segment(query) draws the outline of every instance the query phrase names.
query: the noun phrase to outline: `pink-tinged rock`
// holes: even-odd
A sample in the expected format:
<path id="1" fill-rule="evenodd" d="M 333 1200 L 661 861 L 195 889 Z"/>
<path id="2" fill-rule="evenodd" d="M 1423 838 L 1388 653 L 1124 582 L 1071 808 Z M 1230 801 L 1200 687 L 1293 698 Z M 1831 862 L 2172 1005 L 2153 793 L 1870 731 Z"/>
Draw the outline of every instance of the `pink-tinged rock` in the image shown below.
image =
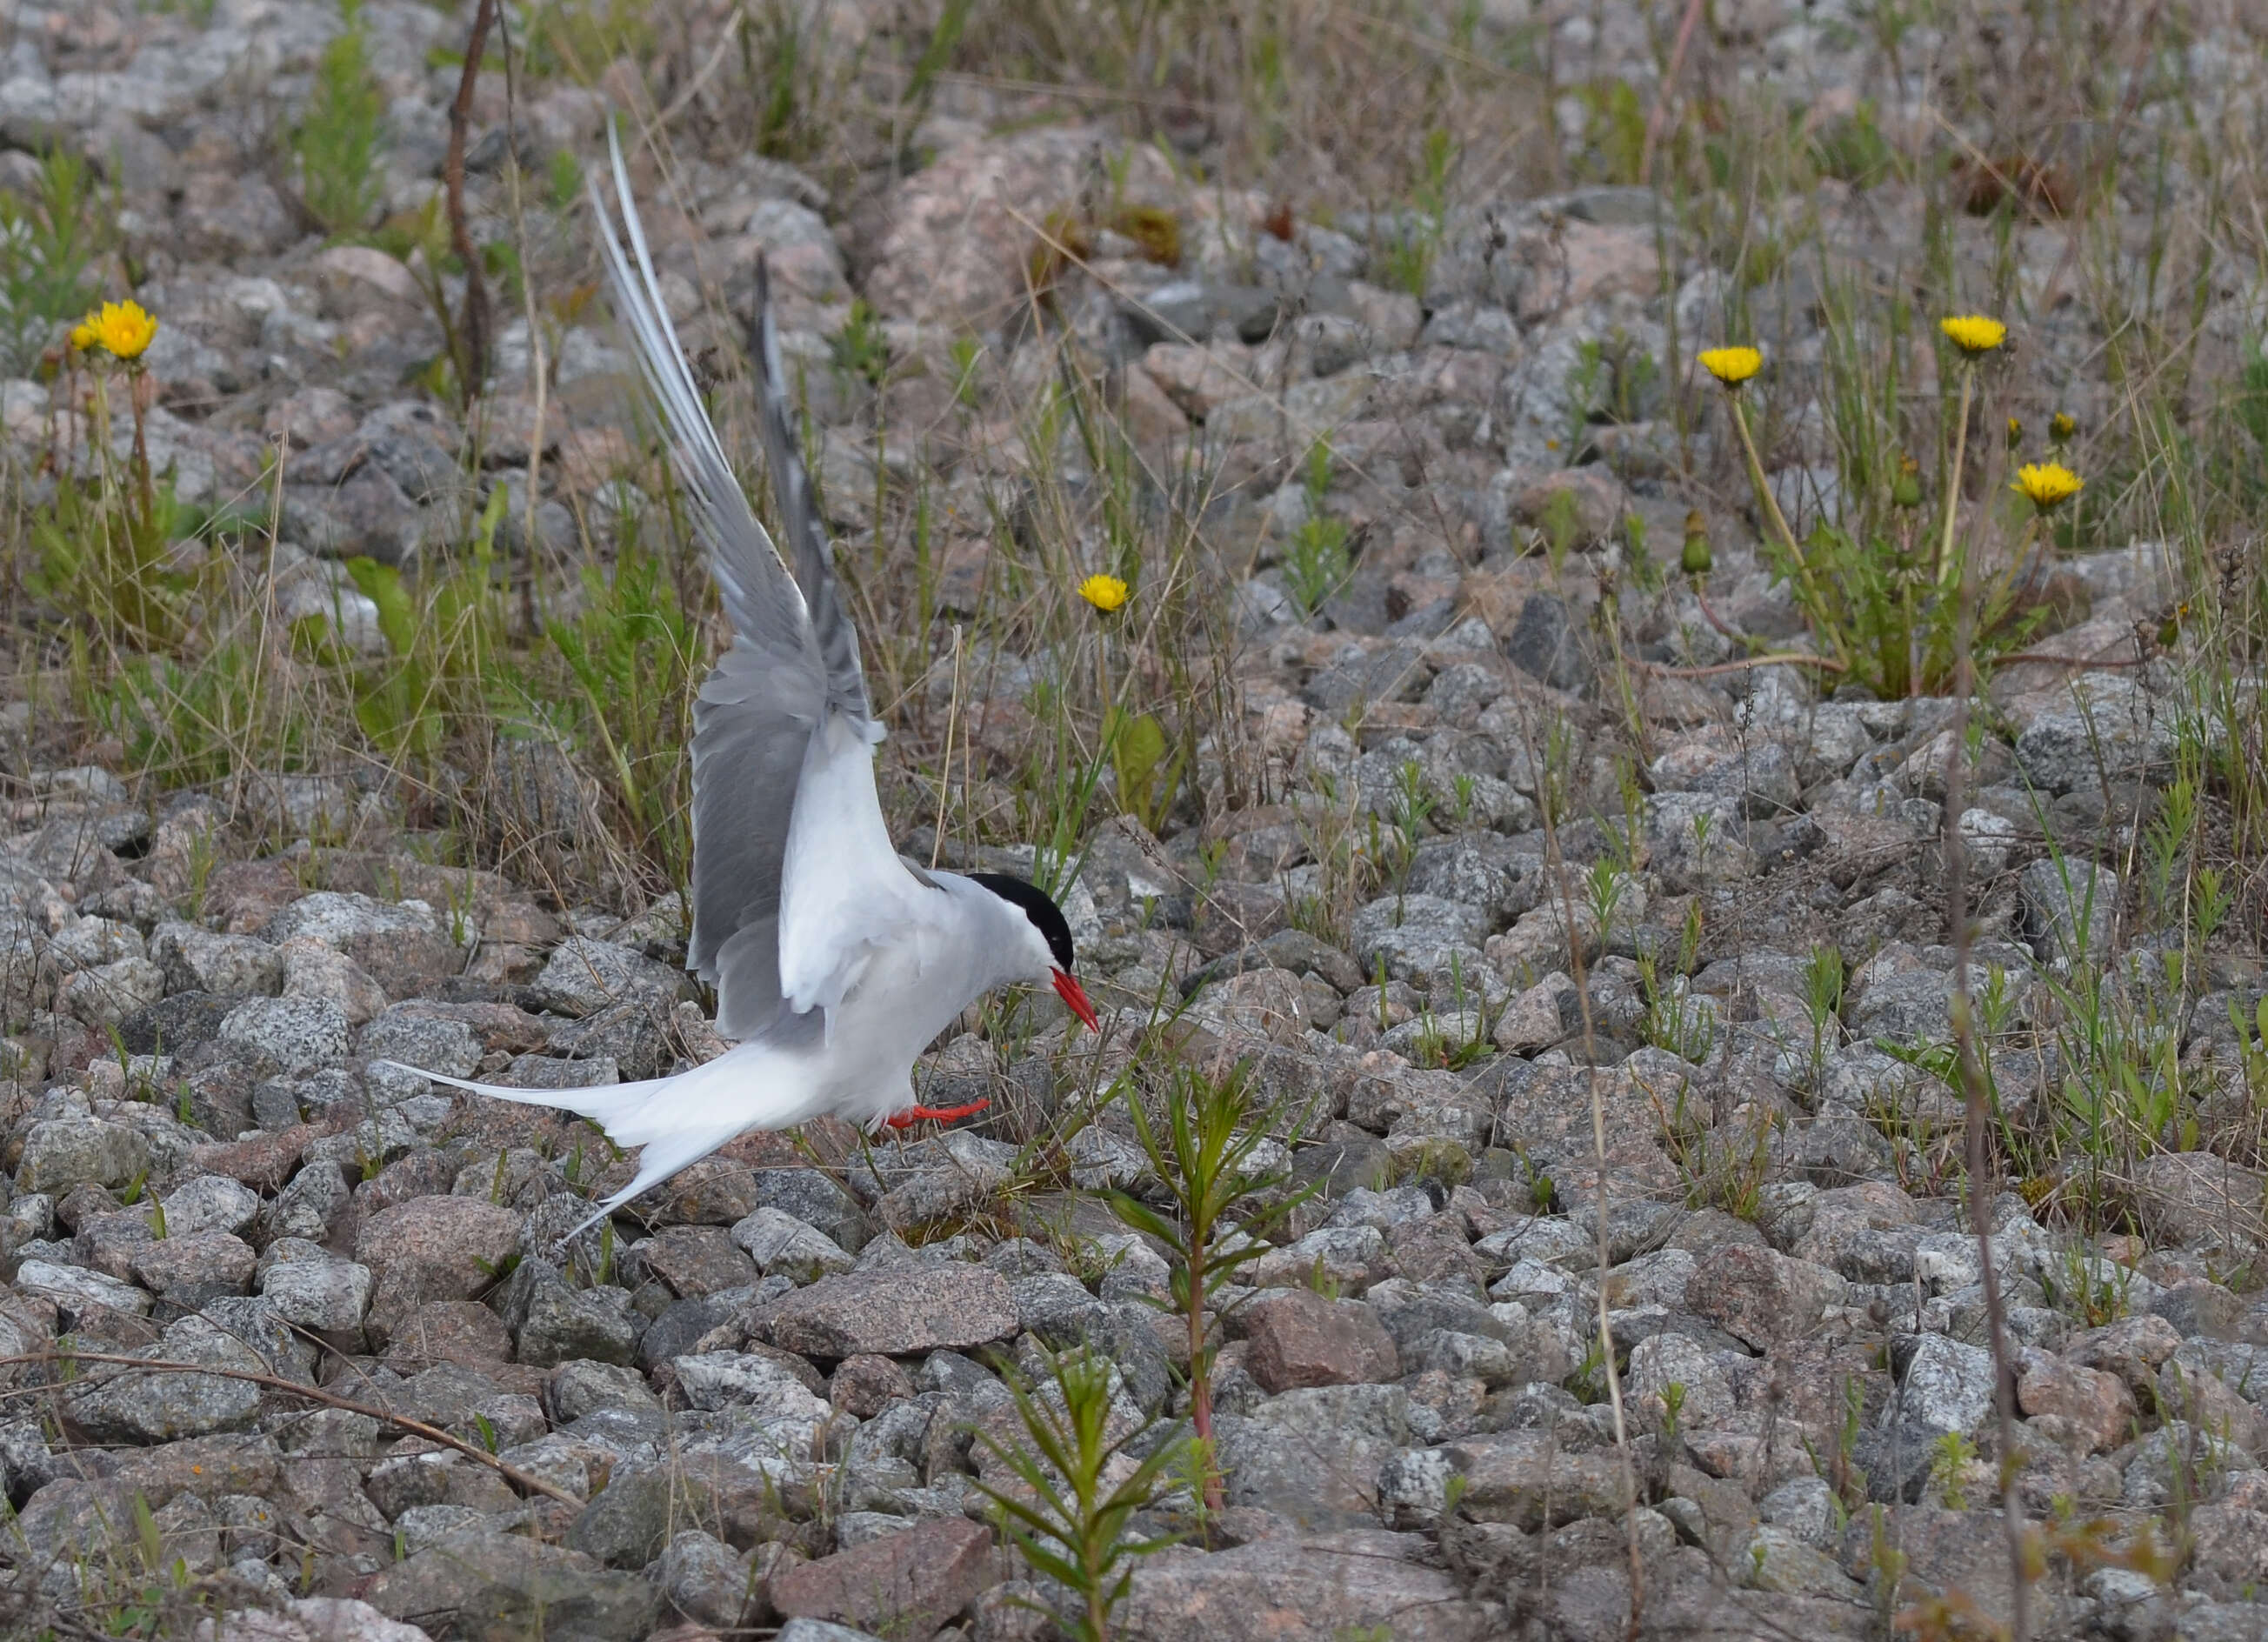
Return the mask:
<path id="1" fill-rule="evenodd" d="M 1649 230 L 1571 220 L 1554 226 L 1550 246 L 1534 247 L 1535 265 L 1520 298 L 1519 317 L 1523 324 L 1535 324 L 1556 313 L 1616 294 L 1647 295 L 1658 288 L 1660 263 L 1653 237 Z"/>
<path id="2" fill-rule="evenodd" d="M 472 1197 L 428 1197 L 415 1198 L 379 1211 L 361 1225 L 356 1241 L 356 1259 L 377 1274 L 378 1283 L 367 1325 L 374 1341 L 382 1342 L 420 1306 L 432 1300 L 472 1300 L 496 1281 L 503 1262 L 517 1247 L 522 1216 L 512 1211 Z"/>
<path id="3" fill-rule="evenodd" d="M 1131 162 L 1123 193 L 1127 203 L 1169 203 L 1172 181 L 1164 160 L 1147 145 L 1123 146 L 1119 138 L 1093 128 L 1057 127 L 971 143 L 951 150 L 883 195 L 861 226 L 868 251 L 867 298 L 882 312 L 980 330 L 999 328 L 1027 298 L 1027 262 L 1051 212 L 1076 209 L 1099 152 L 1122 154 Z"/>
<path id="4" fill-rule="evenodd" d="M 2088 1453 L 2107 1452 L 2127 1440 L 2138 1412 L 2135 1397 L 2124 1381 L 2114 1373 L 2072 1363 L 2043 1351 L 2028 1349 L 2019 1354 L 2016 1394 L 2019 1409 L 2026 1417 L 2058 1416 L 2068 1423 L 2068 1428 L 2087 1441 Z"/>
<path id="5" fill-rule="evenodd" d="M 938 1519 L 784 1572 L 773 1579 L 772 1603 L 782 1616 L 829 1621 L 895 1637 L 928 1638 L 995 1581 L 990 1532 L 966 1519 Z"/>
<path id="6" fill-rule="evenodd" d="M 130 1263 L 135 1281 L 184 1310 L 197 1310 L 212 1299 L 247 1292 L 257 1258 L 250 1246 L 225 1232 L 211 1231 L 150 1241 L 138 1247 Z"/>
<path id="7" fill-rule="evenodd" d="M 1391 1636 L 1397 1642 L 1473 1642 L 1504 1634 L 1495 1605 L 1467 1597 L 1454 1575 L 1424 1565 L 1427 1546 L 1421 1535 L 1358 1529 L 1300 1538 L 1269 1537 L 1213 1555 L 1172 1553 L 1146 1560 L 1137 1568 L 1130 1596 L 1118 1611 L 1117 1632 L 1146 1642 L 1330 1642 L 1342 1637 Z"/>
<path id="8" fill-rule="evenodd" d="M 2158 1370 L 2182 1345 L 2181 1335 L 2165 1318 L 2144 1314 L 2075 1335 L 2066 1344 L 2060 1355 L 2073 1364 L 2110 1372 L 2137 1391 L 2146 1385 L 2154 1385 Z"/>
<path id="9" fill-rule="evenodd" d="M 2136 1164 L 2132 1183 L 2139 1213 L 2167 1242 L 2183 1247 L 2217 1247 L 2248 1256 L 2268 1246 L 2268 1176 L 2206 1152 L 2160 1152 Z"/>
<path id="10" fill-rule="evenodd" d="M 325 1132 L 313 1125 L 301 1124 L 238 1142 L 197 1145 L 191 1149 L 190 1164 L 196 1173 L 224 1175 L 259 1190 L 278 1191 L 290 1177 L 306 1145 Z"/>
<path id="11" fill-rule="evenodd" d="M 1689 1310 L 1719 1325 L 1754 1348 L 1802 1336 L 1819 1321 L 1828 1305 L 1837 1302 L 1847 1286 L 1842 1278 L 1825 1269 L 1756 1245 L 1732 1245 L 1713 1249 L 1697 1264 L 1686 1285 L 1685 1302 Z"/>
<path id="12" fill-rule="evenodd" d="M 1370 1307 L 1356 1302 L 1330 1300 L 1311 1290 L 1295 1289 L 1255 1303 L 1243 1314 L 1248 1341 L 1246 1367 L 1270 1395 L 1300 1387 L 1382 1382 L 1396 1379 L 1401 1371 L 1396 1347 Z"/>

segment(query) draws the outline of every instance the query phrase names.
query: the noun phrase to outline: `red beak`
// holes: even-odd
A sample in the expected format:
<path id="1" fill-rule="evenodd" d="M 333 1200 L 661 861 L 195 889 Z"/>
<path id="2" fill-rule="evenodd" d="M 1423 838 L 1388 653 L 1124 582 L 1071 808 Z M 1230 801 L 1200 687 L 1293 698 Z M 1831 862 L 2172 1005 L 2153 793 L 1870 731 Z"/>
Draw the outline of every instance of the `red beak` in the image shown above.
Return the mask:
<path id="1" fill-rule="evenodd" d="M 1057 968 L 1053 971 L 1053 983 L 1055 990 L 1071 1010 L 1090 1031 L 1100 1031 L 1097 1012 L 1078 982 L 1066 971 Z"/>

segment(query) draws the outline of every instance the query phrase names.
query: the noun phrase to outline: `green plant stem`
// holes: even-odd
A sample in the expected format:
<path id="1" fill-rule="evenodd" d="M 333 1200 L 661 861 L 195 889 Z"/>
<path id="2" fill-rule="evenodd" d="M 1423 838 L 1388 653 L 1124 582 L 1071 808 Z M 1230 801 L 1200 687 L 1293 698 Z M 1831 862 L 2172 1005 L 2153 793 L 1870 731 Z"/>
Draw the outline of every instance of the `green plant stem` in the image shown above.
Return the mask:
<path id="1" fill-rule="evenodd" d="M 146 532 L 154 524 L 154 502 L 145 434 L 145 416 L 139 391 L 142 376 L 142 367 L 137 363 L 129 367 L 128 383 L 129 401 L 133 417 L 135 467 L 138 488 L 142 525 Z"/>
<path id="2" fill-rule="evenodd" d="M 1728 397 L 1731 411 L 1745 457 L 1751 484 L 1776 534 L 1795 565 L 1803 597 L 1814 617 L 1815 627 L 1825 637 L 1845 670 L 1850 664 L 1837 624 L 1827 619 L 1827 612 L 1812 576 L 1810 566 L 1767 482 L 1740 397 L 1736 392 Z"/>
<path id="3" fill-rule="evenodd" d="M 1960 401 L 1955 427 L 1955 445 L 1950 479 L 1945 497 L 1945 518 L 1935 571 L 1935 579 L 1941 589 L 1948 585 L 1957 578 L 1953 550 L 1965 459 L 1966 431 L 1971 406 L 1975 373 L 1974 363 L 1964 362 Z"/>
<path id="4" fill-rule="evenodd" d="M 1944 856 L 1948 905 L 1954 953 L 1954 985 L 1950 1009 L 1957 1075 L 1963 1096 L 1969 1207 L 1979 1254 L 1994 1381 L 2004 1526 L 2010 1565 L 2012 1642 L 2028 1642 L 2029 1632 L 2023 1510 L 2018 1491 L 2012 1376 L 2003 1298 L 1994 1259 L 1992 1222 L 1992 1195 L 1987 1182 L 1987 1087 L 1977 1045 L 1976 1018 L 1968 980 L 1970 939 L 1967 902 L 1965 845 L 1961 820 L 1964 808 L 1969 702 L 1976 683 L 1974 666 L 1975 579 L 1965 566 L 1959 584 L 1955 632 L 1953 742 L 1947 771 Z"/>
<path id="5" fill-rule="evenodd" d="M 1189 1387 L 1191 1427 L 1198 1449 L 1198 1462 L 1202 1468 L 1204 1504 L 1209 1519 L 1217 1519 L 1226 1507 L 1221 1476 L 1214 1462 L 1211 1382 L 1205 1351 L 1206 1313 L 1205 1266 L 1207 1249 L 1204 1244 L 1193 1239 L 1189 1255 L 1190 1300 L 1186 1314 L 1191 1369 Z"/>

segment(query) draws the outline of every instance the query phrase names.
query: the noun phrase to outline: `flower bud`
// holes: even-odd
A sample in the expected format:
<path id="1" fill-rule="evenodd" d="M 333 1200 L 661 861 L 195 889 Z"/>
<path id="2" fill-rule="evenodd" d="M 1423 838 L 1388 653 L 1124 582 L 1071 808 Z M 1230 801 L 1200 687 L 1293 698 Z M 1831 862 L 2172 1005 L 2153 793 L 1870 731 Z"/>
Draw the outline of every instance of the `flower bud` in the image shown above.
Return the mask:
<path id="1" fill-rule="evenodd" d="M 1919 507 L 1922 497 L 1918 462 L 1910 455 L 1901 455 L 1898 475 L 1893 482 L 1891 498 L 1895 506 L 1909 510 Z"/>

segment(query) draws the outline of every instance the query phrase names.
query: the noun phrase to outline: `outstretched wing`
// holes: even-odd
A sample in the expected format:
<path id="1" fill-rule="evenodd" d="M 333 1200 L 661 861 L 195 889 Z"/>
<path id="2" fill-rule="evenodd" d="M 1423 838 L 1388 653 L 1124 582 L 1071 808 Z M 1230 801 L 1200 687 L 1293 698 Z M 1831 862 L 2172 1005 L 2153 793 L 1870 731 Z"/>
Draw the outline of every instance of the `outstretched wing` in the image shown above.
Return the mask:
<path id="1" fill-rule="evenodd" d="M 836 1002 L 859 964 L 880 905 L 918 888 L 889 850 L 873 786 L 871 747 L 881 734 L 869 711 L 854 633 L 842 608 L 825 539 L 792 434 L 768 299 L 760 284 L 759 345 L 764 447 L 797 555 L 792 576 L 747 503 L 705 410 L 665 306 L 617 139 L 610 130 L 613 184 L 630 249 L 626 256 L 595 179 L 590 191 L 618 315 L 639 357 L 736 635 L 696 698 L 692 755 L 695 856 L 690 966 L 719 993 L 718 1031 L 742 1040 L 766 1033 L 783 1012 Z M 796 828 L 799 799 L 811 775 L 824 770 L 834 842 L 790 853 L 791 831 L 815 836 L 811 821 Z M 783 900 L 795 903 L 783 957 Z"/>

